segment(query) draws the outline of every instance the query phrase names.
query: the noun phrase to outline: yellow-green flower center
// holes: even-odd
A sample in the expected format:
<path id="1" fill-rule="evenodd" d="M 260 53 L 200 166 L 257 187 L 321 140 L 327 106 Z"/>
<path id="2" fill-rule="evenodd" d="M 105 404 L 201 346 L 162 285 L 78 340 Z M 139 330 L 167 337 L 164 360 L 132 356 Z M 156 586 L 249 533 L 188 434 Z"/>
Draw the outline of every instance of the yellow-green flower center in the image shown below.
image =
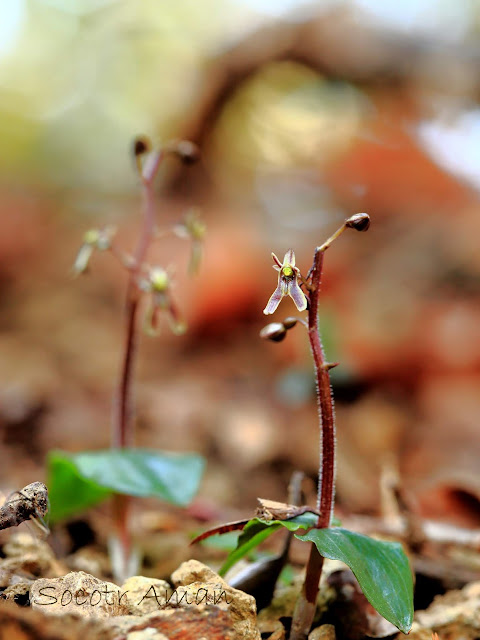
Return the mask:
<path id="1" fill-rule="evenodd" d="M 85 244 L 91 245 L 95 245 L 98 241 L 100 237 L 100 232 L 96 229 L 89 229 L 84 235 L 84 236 L 83 240 Z"/>
<path id="2" fill-rule="evenodd" d="M 169 278 L 167 273 L 164 269 L 156 268 L 151 271 L 150 277 L 150 281 L 154 290 L 158 292 L 163 292 L 168 288 L 169 284 Z"/>
<path id="3" fill-rule="evenodd" d="M 291 266 L 287 265 L 282 268 L 282 274 L 286 277 L 288 278 L 293 276 L 294 272 L 293 268 Z"/>

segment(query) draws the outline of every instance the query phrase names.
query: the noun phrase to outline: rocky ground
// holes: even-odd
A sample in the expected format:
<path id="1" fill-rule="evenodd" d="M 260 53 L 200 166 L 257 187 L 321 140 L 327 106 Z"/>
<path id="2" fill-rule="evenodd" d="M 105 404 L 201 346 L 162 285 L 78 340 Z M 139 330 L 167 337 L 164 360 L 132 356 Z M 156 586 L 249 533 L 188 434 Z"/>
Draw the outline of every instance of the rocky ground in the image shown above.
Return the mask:
<path id="1" fill-rule="evenodd" d="M 119 585 L 83 571 L 69 571 L 69 565 L 74 564 L 74 556 L 63 560 L 57 559 L 48 543 L 27 531 L 19 531 L 11 534 L 3 547 L 3 557 L 0 561 L 0 586 L 3 601 L 0 605 L 0 640 L 71 640 L 88 638 L 94 640 L 283 640 L 287 635 L 293 609 L 302 578 L 301 571 L 294 570 L 289 581 L 279 581 L 272 603 L 257 614 L 255 597 L 231 586 L 211 569 L 197 560 L 184 561 L 171 575 L 168 581 L 152 577 L 136 576 Z M 391 638 L 402 635 L 373 610 L 361 593 L 351 573 L 341 563 L 327 561 L 318 602 L 318 617 L 308 640 L 360 639 L 364 637 Z M 480 580 L 437 596 L 425 610 L 417 610 L 410 637 L 414 640 L 430 640 L 435 632 L 443 640 L 478 638 L 480 631 Z M 425 575 L 421 575 L 416 585 L 424 590 Z M 472 557 L 479 563 L 478 551 Z"/>

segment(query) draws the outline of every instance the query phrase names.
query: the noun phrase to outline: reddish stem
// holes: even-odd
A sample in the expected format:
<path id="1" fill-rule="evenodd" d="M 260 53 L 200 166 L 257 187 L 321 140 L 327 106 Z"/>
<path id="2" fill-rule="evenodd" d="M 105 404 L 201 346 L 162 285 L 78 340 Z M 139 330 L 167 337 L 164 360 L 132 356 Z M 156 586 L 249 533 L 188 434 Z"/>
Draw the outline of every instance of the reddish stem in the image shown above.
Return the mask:
<path id="1" fill-rule="evenodd" d="M 132 294 L 127 294 L 126 307 L 126 342 L 120 380 L 115 397 L 114 406 L 115 415 L 113 420 L 112 443 L 112 448 L 124 448 L 131 445 L 133 441 L 132 417 L 131 404 L 132 375 L 136 349 L 136 335 L 135 331 L 138 305 L 138 294 L 136 291 L 136 287 L 129 282 L 128 286 L 128 290 L 132 289 Z"/>
<path id="2" fill-rule="evenodd" d="M 160 151 L 154 156 L 153 161 L 144 171 L 142 175 L 143 201 L 143 225 L 134 255 L 134 261 L 132 267 L 129 271 L 125 307 L 126 326 L 125 347 L 119 382 L 114 398 L 112 422 L 112 448 L 124 448 L 132 445 L 134 440 L 133 414 L 132 407 L 132 384 L 138 337 L 137 332 L 137 320 L 140 298 L 140 292 L 138 286 L 138 279 L 153 236 L 155 221 L 154 190 L 154 180 L 161 162 L 163 155 Z M 119 578 L 126 578 L 127 567 L 132 548 L 129 521 L 130 501 L 127 496 L 115 494 L 113 498 L 114 503 L 113 508 L 116 532 L 122 548 L 123 567 L 119 568 Z"/>
<path id="3" fill-rule="evenodd" d="M 120 379 L 115 396 L 112 439 L 112 446 L 119 449 L 133 444 L 132 401 L 132 380 L 137 344 L 137 315 L 140 298 L 140 293 L 138 287 L 138 278 L 153 236 L 155 220 L 154 211 L 154 195 L 153 182 L 162 156 L 158 153 L 158 161 L 154 169 L 143 181 L 144 214 L 142 231 L 134 255 L 134 263 L 129 272 L 125 307 L 126 325 L 126 338 L 124 355 Z"/>
<path id="4" fill-rule="evenodd" d="M 310 278 L 308 320 L 308 333 L 315 371 L 320 430 L 320 459 L 318 481 L 317 508 L 320 512 L 316 528 L 325 528 L 330 526 L 333 513 L 335 486 L 335 428 L 334 407 L 329 374 L 330 365 L 326 361 L 318 327 L 318 308 L 324 253 L 327 246 L 323 245 L 316 249 Z M 320 579 L 323 566 L 323 558 L 319 553 L 314 543 L 312 543 L 303 588 L 295 609 L 290 640 L 303 640 L 307 637 L 312 624 L 315 612 Z"/>
<path id="5" fill-rule="evenodd" d="M 320 457 L 317 500 L 317 509 L 320 513 L 317 524 L 317 528 L 324 528 L 330 526 L 333 514 L 335 487 L 335 450 L 336 446 L 334 405 L 329 372 L 330 366 L 326 361 L 319 330 L 318 315 L 319 298 L 324 255 L 324 248 L 317 248 L 315 252 L 310 289 L 310 304 L 308 314 L 308 333 L 315 371 L 320 429 Z"/>

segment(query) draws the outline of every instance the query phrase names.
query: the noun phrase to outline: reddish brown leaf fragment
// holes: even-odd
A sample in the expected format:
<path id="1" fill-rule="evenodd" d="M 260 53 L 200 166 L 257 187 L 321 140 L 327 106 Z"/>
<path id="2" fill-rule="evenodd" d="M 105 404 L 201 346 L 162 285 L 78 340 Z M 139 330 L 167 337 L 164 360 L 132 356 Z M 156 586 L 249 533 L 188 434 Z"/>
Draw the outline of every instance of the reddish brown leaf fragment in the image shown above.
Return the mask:
<path id="1" fill-rule="evenodd" d="M 193 539 L 190 543 L 190 545 L 197 543 L 214 535 L 219 535 L 238 530 L 242 530 L 249 521 L 248 519 L 244 520 L 235 521 L 218 526 L 208 530 Z"/>

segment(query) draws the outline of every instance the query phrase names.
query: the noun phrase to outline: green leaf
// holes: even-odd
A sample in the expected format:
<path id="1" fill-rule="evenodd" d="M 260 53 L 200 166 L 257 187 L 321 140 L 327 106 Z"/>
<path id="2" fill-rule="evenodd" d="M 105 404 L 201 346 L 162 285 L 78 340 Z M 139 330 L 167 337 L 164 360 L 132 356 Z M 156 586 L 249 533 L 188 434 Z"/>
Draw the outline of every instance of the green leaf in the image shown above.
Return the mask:
<path id="1" fill-rule="evenodd" d="M 241 535 L 239 536 L 236 548 L 230 553 L 218 573 L 222 576 L 237 562 L 260 544 L 273 533 L 283 527 L 291 531 L 296 531 L 301 528 L 308 529 L 316 524 L 318 516 L 310 512 L 308 512 L 287 520 L 272 520 L 268 521 L 257 518 L 251 519 L 245 526 Z"/>
<path id="2" fill-rule="evenodd" d="M 410 566 L 401 544 L 392 542 L 379 541 L 342 528 L 327 528 L 325 529 L 313 529 L 302 535 L 296 535 L 297 539 L 313 542 L 322 556 L 332 559 L 341 560 L 351 568 L 368 600 L 379 613 L 403 632 L 407 634 L 413 623 L 413 581 Z"/>
<path id="3" fill-rule="evenodd" d="M 50 497 L 54 513 L 59 519 L 95 504 L 113 492 L 134 496 L 143 497 L 151 496 L 182 506 L 187 505 L 193 498 L 198 488 L 204 466 L 204 459 L 194 454 L 177 454 L 138 449 L 111 449 L 107 450 L 69 454 L 62 452 L 54 452 L 49 456 L 50 474 Z M 61 466 L 61 478 L 58 470 Z"/>
<path id="4" fill-rule="evenodd" d="M 318 517 L 317 515 L 310 512 L 305 513 L 294 517 L 287 520 L 277 520 L 267 521 L 261 520 L 264 524 L 273 525 L 279 525 L 286 528 L 290 531 L 296 531 L 301 528 L 307 529 L 314 526 L 317 523 Z"/>
<path id="5" fill-rule="evenodd" d="M 49 452 L 48 459 L 48 478 L 47 483 L 50 503 L 49 518 L 52 522 L 60 521 L 85 510 L 97 504 L 111 495 L 110 490 L 82 477 L 71 459 L 61 452 Z"/>
<path id="6" fill-rule="evenodd" d="M 280 528 L 280 525 L 273 526 L 256 518 L 254 518 L 247 523 L 238 539 L 237 546 L 228 556 L 225 562 L 217 573 L 222 577 L 232 566 L 273 533 Z"/>
<path id="7" fill-rule="evenodd" d="M 310 512 L 306 512 L 302 514 L 286 520 L 274 520 L 268 521 L 259 519 L 261 522 L 268 526 L 279 524 L 290 531 L 296 531 L 301 528 L 306 529 L 317 526 L 318 516 L 314 513 Z M 332 526 L 339 526 L 340 522 L 337 518 L 332 518 Z"/>
<path id="8" fill-rule="evenodd" d="M 241 532 L 239 531 L 231 531 L 226 533 L 214 535 L 201 541 L 200 545 L 201 544 L 206 547 L 211 547 L 209 548 L 230 552 L 236 548 L 238 541 L 239 536 Z"/>
<path id="9" fill-rule="evenodd" d="M 72 458 L 82 476 L 116 492 L 139 497 L 156 497 L 178 505 L 185 506 L 192 500 L 198 488 L 204 467 L 203 457 L 195 454 L 159 453 L 145 449 L 113 449 L 75 454 Z"/>
<path id="10" fill-rule="evenodd" d="M 281 572 L 279 577 L 279 581 L 285 585 L 289 585 L 293 584 L 296 573 L 292 565 L 287 563 L 283 568 Z"/>

